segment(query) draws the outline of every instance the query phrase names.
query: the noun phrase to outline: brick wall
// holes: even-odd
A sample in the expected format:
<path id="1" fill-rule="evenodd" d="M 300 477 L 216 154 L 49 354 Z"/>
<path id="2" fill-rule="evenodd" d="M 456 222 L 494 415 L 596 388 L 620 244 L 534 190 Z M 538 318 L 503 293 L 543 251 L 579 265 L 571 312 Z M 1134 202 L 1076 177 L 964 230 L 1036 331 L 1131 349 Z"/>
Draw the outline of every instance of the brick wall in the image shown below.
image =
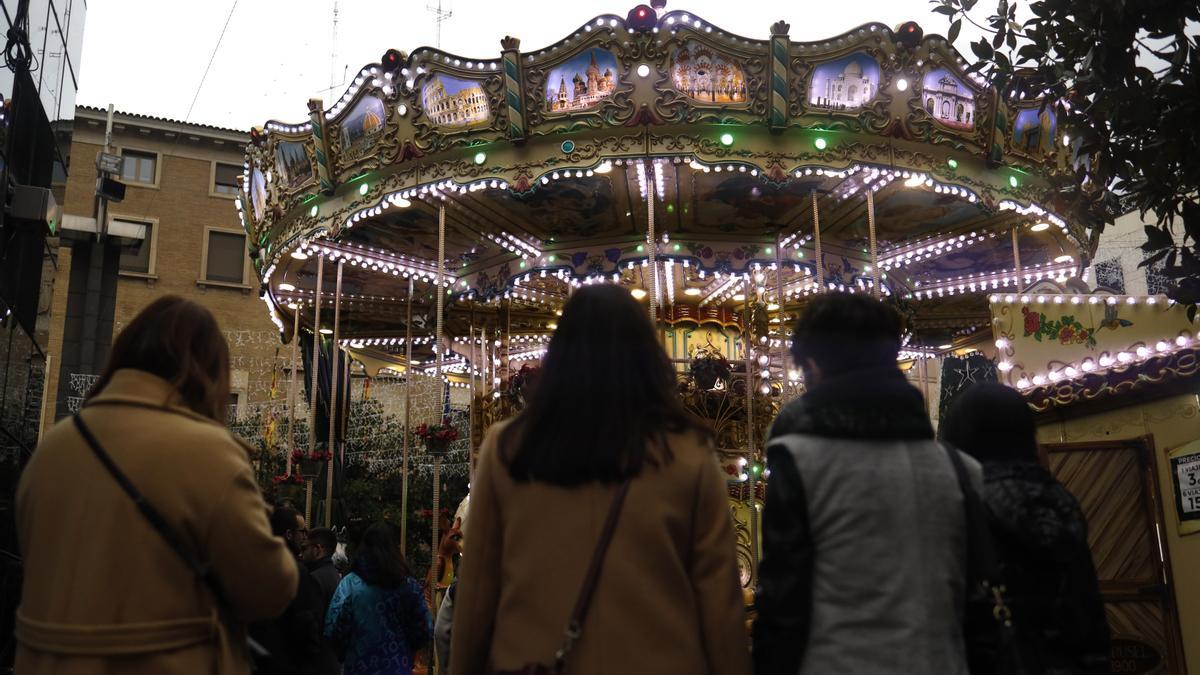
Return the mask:
<path id="1" fill-rule="evenodd" d="M 213 313 L 230 341 L 234 387 L 241 411 L 268 400 L 273 366 L 279 367 L 278 394 L 281 401 L 286 395 L 287 381 L 286 364 L 291 350 L 279 344 L 279 334 L 258 294 L 258 280 L 247 262 L 243 286 L 204 284 L 202 262 L 208 227 L 241 231 L 232 197 L 213 193 L 213 162 L 242 165 L 242 143 L 206 136 L 201 128 L 180 124 L 177 131 L 163 130 L 163 120 L 156 120 L 157 128 L 148 129 L 133 123 L 121 124 L 119 117 L 111 140 L 116 147 L 158 153 L 157 185 L 147 186 L 129 182 L 124 202 L 109 206 L 109 216 L 157 221 L 153 275 L 139 277 L 123 273 L 118 281 L 114 326 L 115 334 L 149 303 L 166 294 L 180 295 L 204 305 Z M 83 169 L 71 171 L 65 192 L 64 214 L 92 216 L 95 174 L 90 168 L 103 143 L 103 124 L 78 119 L 70 156 L 74 166 Z M 62 332 L 71 257 L 69 247 L 63 244 L 55 284 L 49 348 L 53 358 L 47 392 L 56 393 L 59 378 L 71 375 L 59 372 L 57 365 L 61 360 Z M 55 406 L 53 401 L 46 406 L 47 423 L 53 421 Z"/>

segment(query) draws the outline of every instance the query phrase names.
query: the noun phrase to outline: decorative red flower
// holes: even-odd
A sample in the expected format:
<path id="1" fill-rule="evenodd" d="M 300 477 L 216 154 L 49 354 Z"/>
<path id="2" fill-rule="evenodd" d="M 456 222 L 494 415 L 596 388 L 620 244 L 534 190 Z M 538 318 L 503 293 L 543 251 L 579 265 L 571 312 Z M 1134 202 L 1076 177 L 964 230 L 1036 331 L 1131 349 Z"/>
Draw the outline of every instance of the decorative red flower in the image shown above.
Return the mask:
<path id="1" fill-rule="evenodd" d="M 1037 333 L 1041 326 L 1041 317 L 1039 313 L 1030 311 L 1027 307 L 1022 309 L 1025 318 L 1024 325 L 1025 334 L 1026 336 Z"/>
<path id="2" fill-rule="evenodd" d="M 1060 344 L 1070 344 L 1073 340 L 1076 334 L 1074 328 L 1069 325 L 1062 327 L 1059 334 Z"/>

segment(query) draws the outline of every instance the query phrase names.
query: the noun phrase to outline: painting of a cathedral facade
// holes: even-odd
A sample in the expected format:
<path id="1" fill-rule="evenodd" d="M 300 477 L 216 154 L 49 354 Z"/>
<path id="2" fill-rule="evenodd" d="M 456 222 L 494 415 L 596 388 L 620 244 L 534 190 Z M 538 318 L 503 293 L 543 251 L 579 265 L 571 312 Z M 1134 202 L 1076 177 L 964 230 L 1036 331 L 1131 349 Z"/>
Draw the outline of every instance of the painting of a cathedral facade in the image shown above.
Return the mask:
<path id="1" fill-rule="evenodd" d="M 809 103 L 815 107 L 837 110 L 848 110 L 862 107 L 871 101 L 878 91 L 880 76 L 879 66 L 873 59 L 863 53 L 855 53 L 834 61 L 823 63 L 815 68 L 811 81 Z"/>
<path id="2" fill-rule="evenodd" d="M 313 168 L 304 143 L 287 141 L 280 141 L 276 147 L 276 172 L 283 184 L 289 188 L 296 188 L 308 182 L 313 177 Z"/>
<path id="3" fill-rule="evenodd" d="M 617 64 L 615 56 L 609 51 L 598 48 L 593 48 L 577 55 L 568 61 L 551 70 L 547 79 L 545 96 L 548 109 L 552 111 L 571 111 L 589 108 L 610 97 L 618 85 Z"/>
<path id="4" fill-rule="evenodd" d="M 1032 156 L 1047 156 L 1055 152 L 1054 139 L 1056 131 L 1056 117 L 1049 107 L 1043 110 L 1034 108 L 1021 110 L 1016 117 L 1013 139 L 1013 147 Z"/>
<path id="5" fill-rule="evenodd" d="M 975 99 L 970 89 L 945 69 L 938 69 L 929 72 L 924 76 L 922 90 L 923 106 L 927 113 L 943 124 L 951 127 L 969 130 L 974 128 L 975 118 Z"/>
<path id="6" fill-rule="evenodd" d="M 676 50 L 673 56 L 671 70 L 674 87 L 680 92 L 697 101 L 715 103 L 744 103 L 747 99 L 747 90 L 744 72 L 741 66 L 724 55 L 697 41 L 689 40 Z"/>
<path id="7" fill-rule="evenodd" d="M 480 82 L 460 79 L 438 73 L 423 89 L 422 96 L 425 115 L 436 125 L 451 127 L 461 127 L 474 125 L 488 121 L 491 115 L 489 102 Z"/>

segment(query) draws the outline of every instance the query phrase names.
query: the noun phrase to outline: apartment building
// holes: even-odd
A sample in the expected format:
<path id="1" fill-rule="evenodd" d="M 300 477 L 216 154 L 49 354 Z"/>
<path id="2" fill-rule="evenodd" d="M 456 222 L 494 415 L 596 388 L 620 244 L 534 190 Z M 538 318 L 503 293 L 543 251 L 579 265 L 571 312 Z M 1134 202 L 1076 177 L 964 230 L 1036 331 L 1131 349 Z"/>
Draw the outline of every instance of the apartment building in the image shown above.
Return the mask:
<path id="1" fill-rule="evenodd" d="M 247 405 L 271 398 L 273 375 L 278 375 L 277 395 L 282 399 L 287 389 L 281 359 L 288 355 L 258 293 L 258 282 L 247 255 L 246 234 L 240 227 L 234 206 L 247 132 L 116 111 L 113 118 L 110 152 L 123 157 L 120 180 L 127 185 L 124 201 L 110 204 L 104 217 L 109 235 L 122 237 L 117 279 L 103 301 L 112 304 L 112 324 L 88 329 L 87 320 L 70 321 L 72 277 L 87 271 L 71 268 L 71 249 L 65 235 L 60 247 L 49 343 L 51 363 L 43 421 L 47 425 L 77 409 L 103 365 L 101 357 L 86 365 L 77 357 L 81 340 L 110 340 L 144 307 L 162 295 L 180 295 L 210 308 L 224 330 L 231 346 L 234 413 L 244 415 Z M 64 203 L 64 232 L 94 230 L 95 173 L 90 171 L 73 172 L 67 182 Z M 80 166 L 91 166 L 104 146 L 107 111 L 99 108 L 77 107 L 70 156 Z"/>

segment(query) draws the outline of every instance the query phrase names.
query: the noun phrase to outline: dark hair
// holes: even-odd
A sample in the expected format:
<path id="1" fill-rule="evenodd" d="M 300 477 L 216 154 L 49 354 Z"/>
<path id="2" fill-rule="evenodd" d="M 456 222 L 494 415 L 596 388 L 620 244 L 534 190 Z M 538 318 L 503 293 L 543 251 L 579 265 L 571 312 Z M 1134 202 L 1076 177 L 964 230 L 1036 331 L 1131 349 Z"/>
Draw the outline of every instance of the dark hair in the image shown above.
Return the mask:
<path id="1" fill-rule="evenodd" d="M 809 302 L 797 320 L 793 333 L 791 352 L 796 363 L 803 366 L 806 359 L 812 359 L 826 377 L 864 368 L 888 366 L 895 366 L 903 330 L 902 318 L 896 311 L 873 298 L 862 294 L 829 293 L 820 295 Z"/>
<path id="2" fill-rule="evenodd" d="M 198 414 L 223 424 L 228 410 L 230 395 L 229 352 L 226 341 L 215 319 L 207 309 L 194 302 L 175 296 L 165 296 L 148 305 L 123 329 L 114 342 L 107 365 L 89 395 L 93 398 L 108 385 L 114 373 L 122 369 L 135 369 L 155 375 L 169 382 L 179 393 L 187 407 Z"/>
<path id="3" fill-rule="evenodd" d="M 296 529 L 297 521 L 302 515 L 297 510 L 287 507 L 276 507 L 272 512 L 269 519 L 273 535 L 277 537 L 285 537 L 287 532 Z"/>
<path id="4" fill-rule="evenodd" d="M 939 422 L 939 437 L 945 442 L 956 447 L 982 462 L 995 461 L 1013 461 L 1038 462 L 1038 453 L 1034 415 L 1023 397 L 1016 390 L 998 383 L 988 382 L 974 385 L 957 395 Z"/>
<path id="5" fill-rule="evenodd" d="M 357 544 L 351 566 L 352 571 L 364 580 L 368 585 L 390 588 L 398 586 L 412 575 L 401 552 L 397 528 L 392 524 L 380 521 L 370 526 Z"/>
<path id="6" fill-rule="evenodd" d="M 600 284 L 575 291 L 565 305 L 525 409 L 500 433 L 500 451 L 515 481 L 535 480 L 569 487 L 593 481 L 616 483 L 639 474 L 645 465 L 657 466 L 673 459 L 665 435 L 693 430 L 704 438 L 711 438 L 711 432 L 684 408 L 678 396 L 676 372 L 660 344 L 645 308 L 632 298 L 627 289 L 614 285 Z"/>
<path id="7" fill-rule="evenodd" d="M 310 530 L 308 534 L 308 541 L 310 545 L 320 545 L 327 553 L 331 554 L 336 550 L 337 542 L 336 537 L 331 529 L 322 527 Z"/>

